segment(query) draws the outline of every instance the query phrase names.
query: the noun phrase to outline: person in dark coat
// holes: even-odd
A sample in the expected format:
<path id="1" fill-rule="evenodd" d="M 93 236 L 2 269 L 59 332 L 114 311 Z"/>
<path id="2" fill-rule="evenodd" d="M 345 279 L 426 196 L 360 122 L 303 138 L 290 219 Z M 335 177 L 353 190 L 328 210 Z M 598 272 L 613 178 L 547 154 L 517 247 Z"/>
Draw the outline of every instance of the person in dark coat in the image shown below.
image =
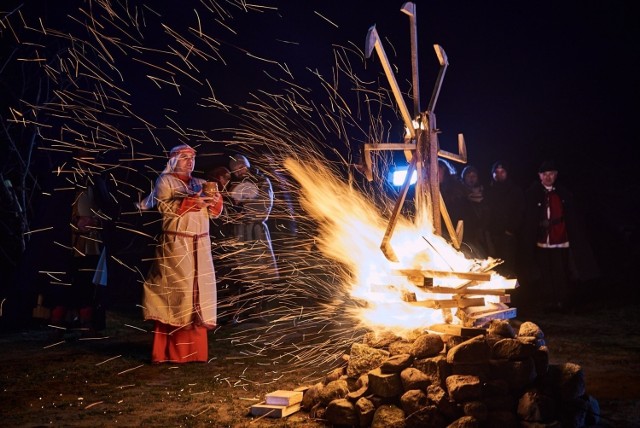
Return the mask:
<path id="1" fill-rule="evenodd" d="M 466 194 L 467 216 L 464 228 L 464 240 L 474 248 L 478 258 L 486 258 L 488 254 L 488 249 L 489 245 L 488 238 L 489 207 L 485 198 L 485 187 L 480 183 L 479 174 L 477 168 L 472 165 L 468 165 L 462 170 L 461 179 Z"/>
<path id="2" fill-rule="evenodd" d="M 577 290 L 575 286 L 577 282 L 593 279 L 600 274 L 586 234 L 574 196 L 568 189 L 556 183 L 558 169 L 554 161 L 544 161 L 538 171 L 539 181 L 532 184 L 525 193 L 525 206 L 522 238 L 523 250 L 523 273 L 522 278 L 535 294 L 541 298 L 546 310 L 565 310 L 575 302 Z"/>
<path id="3" fill-rule="evenodd" d="M 514 276 L 517 259 L 517 247 L 518 237 L 522 223 L 524 206 L 524 191 L 508 177 L 509 166 L 503 161 L 496 161 L 491 168 L 492 181 L 486 189 L 486 200 L 490 213 L 488 223 L 489 238 L 488 253 L 490 257 L 500 259 L 504 262 L 496 270 L 501 274 L 508 277 Z"/>

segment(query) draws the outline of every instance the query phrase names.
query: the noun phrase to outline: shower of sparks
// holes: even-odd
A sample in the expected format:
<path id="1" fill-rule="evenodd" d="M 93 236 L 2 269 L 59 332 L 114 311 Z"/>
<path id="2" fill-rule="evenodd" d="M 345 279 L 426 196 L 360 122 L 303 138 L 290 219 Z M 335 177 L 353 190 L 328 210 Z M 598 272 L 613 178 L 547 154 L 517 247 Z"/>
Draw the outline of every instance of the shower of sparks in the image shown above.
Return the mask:
<path id="1" fill-rule="evenodd" d="M 354 40 L 333 46 L 333 68 L 327 76 L 310 63 L 301 76 L 280 59 L 265 57 L 265 51 L 228 43 L 230 35 L 242 34 L 234 28 L 234 19 L 249 13 L 275 17 L 277 9 L 236 0 L 203 2 L 193 9 L 163 11 L 156 3 L 99 0 L 80 4 L 63 28 L 52 27 L 46 20 L 13 12 L 0 19 L 2 35 L 15 41 L 15 58 L 26 75 L 31 72 L 48 91 L 23 95 L 2 119 L 9 142 L 17 149 L 20 137 L 34 142 L 28 157 L 37 152 L 51 160 L 57 189 L 47 199 L 73 194 L 77 186 L 88 186 L 101 178 L 107 185 L 111 200 L 119 206 L 116 218 L 102 212 L 104 223 L 113 222 L 112 232 L 131 244 L 110 255 L 115 270 L 119 267 L 141 288 L 151 251 L 138 245 L 141 239 L 151 249 L 160 223 L 154 213 L 141 213 L 133 207 L 148 193 L 171 147 L 184 142 L 197 147 L 200 161 L 209 152 L 228 150 L 244 153 L 271 179 L 276 193 L 271 232 L 278 263 L 278 274 L 246 261 L 255 255 L 255 249 L 212 239 L 218 283 L 250 282 L 240 293 L 219 291 L 218 314 L 221 319 L 239 316 L 242 321 L 227 339 L 240 362 L 265 356 L 299 367 L 318 368 L 319 373 L 344 363 L 343 354 L 381 321 L 368 320 L 363 311 L 368 305 L 367 296 L 354 293 L 356 283 L 370 279 L 380 266 L 390 266 L 378 249 L 393 202 L 393 192 L 381 179 L 368 183 L 360 172 L 360 148 L 363 143 L 394 140 L 392 129 L 399 122 L 386 86 L 375 78 L 364 79 L 364 55 Z M 226 83 L 216 81 L 216 70 L 235 66 L 226 56 L 240 52 L 276 84 L 276 88 L 253 88 L 244 104 L 234 105 L 220 96 Z M 217 379 L 237 389 L 256 383 L 275 384 L 283 372 L 275 371 L 260 379 Z M 386 151 L 374 155 L 374 174 L 382 178 L 393 160 Z M 68 274 L 50 266 L 39 271 L 48 283 L 63 283 Z M 428 228 L 420 230 L 407 248 L 427 253 L 422 236 L 435 239 Z M 234 118 L 235 126 L 211 129 L 216 117 Z M 26 237 L 53 233 L 59 224 L 24 232 Z M 149 105 L 146 93 L 162 94 L 163 105 Z M 51 252 L 69 248 L 67 244 L 54 241 L 51 234 Z M 256 325 L 254 311 L 260 308 L 268 323 Z M 127 324 L 123 326 L 151 335 L 153 330 Z M 171 12 L 181 16 L 183 23 L 168 23 Z M 321 13 L 312 11 L 335 29 L 338 25 Z M 304 44 L 298 40 L 279 41 L 294 48 Z M 402 218 L 400 228 L 411 229 L 411 222 Z M 190 112 L 198 112 L 203 121 L 196 124 Z M 121 375 L 144 367 L 139 365 L 117 373 Z M 99 366 L 122 356 L 118 354 L 95 365 Z M 139 252 L 132 255 L 131 243 L 137 244 Z M 196 165 L 195 175 L 207 174 Z M 421 319 L 415 312 L 404 315 Z"/>

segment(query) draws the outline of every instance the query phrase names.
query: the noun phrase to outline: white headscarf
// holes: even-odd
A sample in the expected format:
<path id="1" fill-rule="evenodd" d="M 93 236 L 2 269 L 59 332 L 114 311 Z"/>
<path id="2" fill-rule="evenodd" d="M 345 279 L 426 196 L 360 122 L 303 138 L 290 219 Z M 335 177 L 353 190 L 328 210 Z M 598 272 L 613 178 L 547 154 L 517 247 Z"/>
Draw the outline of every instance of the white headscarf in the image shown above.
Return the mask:
<path id="1" fill-rule="evenodd" d="M 186 153 L 196 154 L 196 151 L 192 147 L 186 144 L 182 144 L 171 149 L 167 163 L 160 176 L 174 172 L 177 163 L 181 154 Z M 136 207 L 141 210 L 147 210 L 156 206 L 157 202 L 157 198 L 156 189 L 152 187 L 151 192 L 140 202 L 136 203 Z"/>

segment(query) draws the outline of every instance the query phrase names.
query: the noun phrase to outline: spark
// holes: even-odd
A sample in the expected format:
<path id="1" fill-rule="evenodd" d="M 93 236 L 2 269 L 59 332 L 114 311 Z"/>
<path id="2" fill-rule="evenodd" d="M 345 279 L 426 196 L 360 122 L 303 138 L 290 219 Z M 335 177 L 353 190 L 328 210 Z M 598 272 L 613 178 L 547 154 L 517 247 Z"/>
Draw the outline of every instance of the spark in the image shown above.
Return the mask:
<path id="1" fill-rule="evenodd" d="M 189 22 L 182 26 L 163 23 L 163 4 L 113 10 L 108 2 L 98 2 L 70 17 L 64 31 L 39 24 L 30 26 L 28 17 L 21 17 L 21 31 L 13 37 L 21 42 L 22 51 L 15 60 L 33 67 L 36 75 L 52 88 L 46 99 L 28 99 L 9 109 L 12 124 L 39 137 L 38 149 L 55 159 L 51 179 L 55 181 L 51 199 L 68 194 L 88 180 L 109 176 L 110 198 L 123 209 L 112 219 L 116 235 L 152 246 L 160 221 L 135 209 L 132 202 L 145 196 L 166 161 L 167 148 L 177 140 L 196 142 L 205 153 L 229 148 L 250 154 L 269 152 L 254 163 L 273 181 L 277 201 L 270 219 L 280 224 L 271 230 L 279 264 L 277 273 L 263 266 L 222 272 L 231 260 L 246 268 L 253 254 L 248 246 L 224 246 L 224 253 L 214 261 L 219 282 L 248 279 L 246 288 L 218 299 L 219 316 L 232 316 L 236 310 L 247 317 L 223 339 L 217 337 L 223 326 L 210 333 L 233 349 L 233 354 L 208 359 L 208 363 L 221 358 L 240 366 L 270 358 L 269 365 L 288 363 L 292 374 L 298 368 L 313 369 L 303 380 L 310 379 L 324 369 L 343 364 L 342 355 L 370 329 L 360 317 L 361 301 L 350 294 L 358 270 L 346 256 L 361 256 L 369 244 L 379 245 L 380 212 L 389 212 L 392 203 L 382 182 L 366 183 L 356 170 L 361 142 L 388 140 L 392 132 L 388 121 L 398 117 L 392 106 L 392 94 L 364 72 L 364 52 L 353 42 L 333 45 L 332 72 L 324 73 L 314 63 L 297 70 L 296 62 L 255 55 L 255 46 L 234 46 L 217 36 L 242 35 L 234 26 L 234 13 L 261 13 L 266 20 L 278 9 L 241 2 L 233 12 L 215 1 L 202 2 L 189 13 Z M 236 66 L 226 58 L 229 46 L 240 51 L 276 87 L 248 87 L 247 101 L 238 106 L 224 98 L 223 84 L 215 72 Z M 110 266 L 144 278 L 143 265 L 154 258 L 117 251 L 109 255 Z M 276 383 L 283 375 L 270 371 L 270 379 L 247 379 L 246 367 L 239 378 L 224 377 L 217 380 L 231 388 Z M 50 284 L 68 285 L 66 272 L 57 270 L 44 261 L 40 272 Z M 361 219 L 369 219 L 376 226 L 367 230 L 355 218 L 330 219 L 346 207 L 355 209 Z M 374 154 L 377 175 L 381 175 L 394 159 L 382 152 Z M 249 314 L 262 300 L 269 323 L 257 325 Z M 68 219 L 64 225 L 40 227 L 23 233 L 36 239 L 42 232 L 68 229 Z M 72 152 L 85 148 L 109 160 L 84 161 Z M 56 235 L 47 248 L 70 253 L 71 246 Z M 237 122 L 234 126 L 214 128 L 210 124 L 230 114 Z M 351 254 L 331 248 L 331 241 L 355 243 Z M 299 42 L 278 39 L 289 50 L 303 47 Z M 340 27 L 317 11 L 313 12 L 336 29 Z M 144 333 L 150 331 L 124 322 L 123 326 Z M 298 225 L 295 233 L 284 224 L 285 219 Z M 320 206 L 315 208 L 311 189 L 316 190 Z M 206 116 L 197 122 L 191 117 L 205 110 Z M 140 365 L 118 372 L 119 376 L 145 366 Z M 283 202 L 288 194 L 293 208 L 289 211 Z M 7 16 L 1 22 L 17 32 Z M 118 355 L 96 364 L 101 366 L 122 356 Z M 66 343 L 62 340 L 44 349 Z M 387 261 L 374 259 L 381 266 Z M 160 105 L 148 105 L 159 99 Z"/>

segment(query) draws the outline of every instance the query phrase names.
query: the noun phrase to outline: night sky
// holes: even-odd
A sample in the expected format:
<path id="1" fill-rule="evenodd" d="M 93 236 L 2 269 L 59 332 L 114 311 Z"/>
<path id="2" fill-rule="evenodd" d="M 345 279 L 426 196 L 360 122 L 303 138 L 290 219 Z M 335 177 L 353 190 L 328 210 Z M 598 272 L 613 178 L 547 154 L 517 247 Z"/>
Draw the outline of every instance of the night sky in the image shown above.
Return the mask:
<path id="1" fill-rule="evenodd" d="M 631 209 L 638 201 L 638 187 L 629 180 L 635 164 L 633 147 L 636 143 L 639 55 L 635 7 L 628 1 L 593 2 L 435 1 L 417 1 L 420 68 L 421 104 L 426 107 L 438 69 L 433 43 L 443 46 L 450 62 L 436 109 L 442 149 L 456 152 L 456 134 L 465 134 L 470 162 L 484 172 L 483 180 L 489 180 L 489 166 L 497 159 L 505 159 L 512 164 L 511 176 L 524 187 L 534 179 L 541 160 L 554 157 L 560 165 L 560 178 L 590 205 L 593 228 L 607 225 L 608 231 L 635 230 L 637 220 Z M 355 52 L 363 49 L 368 28 L 375 24 L 410 110 L 411 74 L 409 19 L 399 10 L 404 2 L 355 0 L 258 1 L 259 8 L 243 10 L 237 2 L 206 1 L 150 4 L 153 11 L 137 1 L 145 32 L 111 30 L 121 41 L 150 48 L 143 53 L 110 48 L 118 65 L 117 72 L 105 70 L 117 79 L 133 112 L 157 126 L 155 134 L 162 144 L 152 140 L 137 120 L 107 114 L 110 124 L 145 141 L 138 151 L 153 156 L 156 168 L 162 165 L 162 146 L 170 147 L 177 142 L 171 124 L 204 131 L 210 140 L 199 145 L 200 154 L 220 149 L 214 141 L 228 138 L 221 129 L 240 126 L 238 106 L 245 106 L 261 94 L 276 92 L 286 85 L 315 88 L 318 73 L 331 82 L 335 46 L 343 46 Z M 194 59 L 193 69 L 171 70 L 162 54 L 155 52 L 170 41 L 166 27 L 186 35 L 199 23 L 203 32 L 215 39 L 215 52 L 206 60 Z M 89 10 L 92 2 L 26 1 L 22 10 L 27 21 L 34 26 L 40 16 L 47 27 L 83 37 L 91 37 L 68 15 L 78 16 L 79 6 Z M 22 74 L 18 67 L 15 38 L 5 25 L 1 29 L 3 67 L 0 71 L 3 119 L 22 96 L 19 86 L 35 76 Z M 377 57 L 352 62 L 353 72 L 367 82 L 379 81 L 382 88 L 389 88 Z M 172 71 L 181 84 L 179 94 L 171 85 L 154 82 L 147 76 L 164 74 L 147 63 Z M 205 78 L 227 109 L 198 104 L 209 90 Z M 400 119 L 387 115 L 392 142 L 400 141 Z M 218 12 L 221 20 L 207 19 L 206 6 Z M 50 32 L 39 49 L 54 49 Z M 3 1 L 1 19 L 14 9 L 7 4 Z M 350 87 L 342 85 L 338 89 L 349 100 Z M 303 93 L 312 101 L 319 92 L 313 89 Z M 32 48 L 23 44 L 33 36 L 19 36 L 24 50 Z M 216 10 L 218 4 L 231 12 L 227 15 Z M 11 16 L 17 32 L 21 20 Z M 12 166 L 3 160 L 5 175 Z"/>

